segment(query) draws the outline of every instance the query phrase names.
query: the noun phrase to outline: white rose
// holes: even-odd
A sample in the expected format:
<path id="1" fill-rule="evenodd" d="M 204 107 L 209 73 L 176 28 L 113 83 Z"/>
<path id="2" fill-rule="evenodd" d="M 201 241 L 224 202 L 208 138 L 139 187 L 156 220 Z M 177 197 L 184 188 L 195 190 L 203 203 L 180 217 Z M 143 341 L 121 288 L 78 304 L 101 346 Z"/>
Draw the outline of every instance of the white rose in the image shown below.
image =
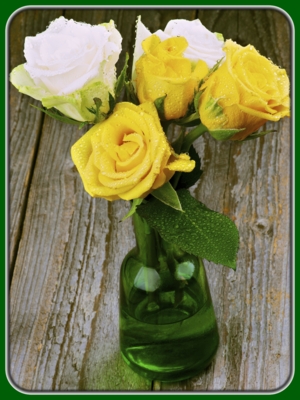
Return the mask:
<path id="1" fill-rule="evenodd" d="M 60 17 L 52 22 L 45 31 L 33 37 L 26 37 L 25 41 L 24 54 L 27 62 L 15 68 L 12 72 L 10 78 L 19 91 L 41 101 L 46 108 L 55 107 L 64 114 L 79 121 L 93 121 L 96 116 L 87 109 L 95 106 L 93 98 L 98 96 L 102 101 L 101 111 L 107 112 L 109 108 L 108 101 L 108 92 L 114 94 L 114 86 L 116 79 L 115 65 L 119 57 L 122 38 L 112 20 L 108 23 L 95 26 L 84 23 L 80 23 Z"/>
<path id="2" fill-rule="evenodd" d="M 182 36 L 188 41 L 188 46 L 183 55 L 191 61 L 196 62 L 199 60 L 204 60 L 210 69 L 220 60 L 226 56 L 222 49 L 224 44 L 223 36 L 217 33 L 213 33 L 203 26 L 199 19 L 191 21 L 181 19 L 169 21 L 164 31 L 160 30 L 154 32 L 162 41 L 171 37 Z M 135 79 L 135 63 L 144 53 L 142 47 L 142 41 L 153 34 L 149 31 L 141 21 L 140 15 L 137 20 L 136 31 L 136 38 L 133 61 L 133 73 L 132 78 Z"/>

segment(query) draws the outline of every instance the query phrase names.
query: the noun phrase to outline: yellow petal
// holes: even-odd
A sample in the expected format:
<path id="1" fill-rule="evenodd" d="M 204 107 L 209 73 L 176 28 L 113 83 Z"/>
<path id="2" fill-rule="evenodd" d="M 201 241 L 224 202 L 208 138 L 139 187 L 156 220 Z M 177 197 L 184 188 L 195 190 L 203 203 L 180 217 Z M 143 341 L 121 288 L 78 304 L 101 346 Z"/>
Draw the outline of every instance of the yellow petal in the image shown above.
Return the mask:
<path id="1" fill-rule="evenodd" d="M 166 96 L 164 103 L 164 107 L 165 117 L 167 120 L 181 118 L 186 114 L 189 104 L 193 100 L 194 94 L 198 87 L 199 82 L 208 73 L 208 68 L 205 62 L 200 62 L 193 66 L 191 61 L 182 55 L 188 44 L 184 37 L 174 37 L 161 42 L 157 35 L 152 35 L 143 42 L 143 46 L 145 53 L 135 64 L 137 78 L 136 79 L 137 95 L 141 103 L 149 102 L 153 102 L 158 98 Z"/>
<path id="2" fill-rule="evenodd" d="M 166 166 L 166 168 L 172 171 L 191 172 L 195 167 L 195 161 L 193 160 L 191 160 L 177 159 Z"/>

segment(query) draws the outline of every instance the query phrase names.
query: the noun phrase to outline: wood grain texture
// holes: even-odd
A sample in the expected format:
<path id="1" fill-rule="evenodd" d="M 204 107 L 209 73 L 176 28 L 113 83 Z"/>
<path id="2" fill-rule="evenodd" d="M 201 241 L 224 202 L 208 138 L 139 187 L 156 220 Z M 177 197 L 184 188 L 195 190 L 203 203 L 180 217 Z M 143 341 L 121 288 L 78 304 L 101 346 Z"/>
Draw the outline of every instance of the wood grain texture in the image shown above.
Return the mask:
<path id="1" fill-rule="evenodd" d="M 16 88 L 11 85 L 9 88 L 10 96 L 9 121 L 10 143 L 9 141 L 10 161 L 10 272 L 12 274 L 22 227 L 26 207 L 29 188 L 43 120 L 42 114 L 31 109 L 31 105 L 40 106 L 40 103 L 27 96 L 19 94 Z M 47 15 L 36 10 L 29 10 L 17 13 L 11 21 L 9 28 L 8 42 L 9 66 L 10 70 L 20 64 L 24 63 L 25 59 L 23 54 L 24 40 L 25 36 L 34 36 L 36 33 L 44 31 L 49 23 L 49 18 L 54 19 L 61 15 L 61 11 L 55 10 L 48 10 Z"/>
<path id="2" fill-rule="evenodd" d="M 177 391 L 181 392 L 212 391 L 270 391 L 278 389 L 287 382 L 291 373 L 290 254 L 290 122 L 287 118 L 277 125 L 267 124 L 268 129 L 276 128 L 278 132 L 248 143 L 220 143 L 205 135 L 197 141 L 197 149 L 202 158 L 203 177 L 192 189 L 193 194 L 210 208 L 230 216 L 239 227 L 240 239 L 237 272 L 206 262 L 206 267 L 219 327 L 221 341 L 215 360 L 204 372 L 190 380 L 170 384 L 146 381 L 131 371 L 120 357 L 118 339 L 118 291 L 119 271 L 122 260 L 134 243 L 131 221 L 119 222 L 128 209 L 127 203 L 120 201 L 110 203 L 102 199 L 93 199 L 85 192 L 70 157 L 70 147 L 84 133 L 76 128 L 51 120 L 29 106 L 32 100 L 12 89 L 10 103 L 11 131 L 10 156 L 12 282 L 10 306 L 10 348 L 9 371 L 14 384 L 26 391 Z M 208 29 L 219 32 L 243 45 L 251 43 L 263 54 L 290 71 L 290 26 L 285 16 L 274 10 L 142 9 L 66 9 L 26 10 L 16 16 L 11 25 L 10 59 L 12 68 L 23 61 L 20 52 L 26 35 L 33 35 L 43 30 L 58 15 L 95 24 L 113 19 L 123 37 L 123 49 L 132 51 L 136 16 L 141 14 L 143 22 L 153 31 L 164 27 L 169 19 L 199 17 Z M 117 68 L 122 69 L 124 53 Z"/>

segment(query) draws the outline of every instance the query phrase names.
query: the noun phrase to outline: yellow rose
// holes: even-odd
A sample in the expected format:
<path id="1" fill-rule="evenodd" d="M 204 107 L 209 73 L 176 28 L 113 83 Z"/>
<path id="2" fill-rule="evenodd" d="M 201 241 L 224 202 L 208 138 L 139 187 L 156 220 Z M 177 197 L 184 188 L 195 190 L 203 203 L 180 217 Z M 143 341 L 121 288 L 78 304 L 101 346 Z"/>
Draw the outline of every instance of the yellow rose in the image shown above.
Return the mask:
<path id="1" fill-rule="evenodd" d="M 258 53 L 252 45 L 243 47 L 228 39 L 224 47 L 226 54 L 226 60 L 215 72 L 211 74 L 201 88 L 204 92 L 200 98 L 199 112 L 201 121 L 210 131 L 225 129 L 244 129 L 230 138 L 232 140 L 242 140 L 257 130 L 267 121 L 277 121 L 283 117 L 289 116 L 289 80 L 285 70 L 280 68 Z"/>
<path id="2" fill-rule="evenodd" d="M 186 114 L 189 103 L 193 100 L 195 90 L 198 90 L 198 86 L 200 81 L 208 72 L 207 64 L 203 61 L 193 63 L 188 59 L 182 56 L 182 54 L 189 44 L 184 37 L 178 37 L 170 38 L 161 42 L 158 36 L 152 35 L 143 41 L 142 46 L 145 54 L 139 58 L 135 65 L 136 71 L 136 87 L 138 99 L 141 103 L 148 102 L 154 102 L 156 99 L 167 95 L 164 102 L 164 107 L 165 117 L 167 120 L 181 118 Z"/>
<path id="3" fill-rule="evenodd" d="M 117 104 L 112 115 L 103 122 L 95 125 L 72 146 L 71 155 L 81 177 L 86 191 L 93 197 L 102 197 L 108 200 L 122 199 L 127 200 L 144 197 L 153 190 L 161 186 L 171 178 L 176 171 L 190 172 L 195 167 L 195 163 L 187 154 L 176 155 L 167 140 L 161 126 L 155 106 L 151 103 L 145 103 L 138 106 L 131 103 L 124 102 Z"/>

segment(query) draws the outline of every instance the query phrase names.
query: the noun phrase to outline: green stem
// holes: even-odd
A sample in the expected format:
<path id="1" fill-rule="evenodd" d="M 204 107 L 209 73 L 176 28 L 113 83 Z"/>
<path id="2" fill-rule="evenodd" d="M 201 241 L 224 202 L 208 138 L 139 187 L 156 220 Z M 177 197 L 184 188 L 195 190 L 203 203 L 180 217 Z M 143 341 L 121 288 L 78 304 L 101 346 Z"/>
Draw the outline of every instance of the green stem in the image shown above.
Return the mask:
<path id="1" fill-rule="evenodd" d="M 181 148 L 178 152 L 179 155 L 179 153 L 188 152 L 190 148 L 194 141 L 200 137 L 200 136 L 206 132 L 207 132 L 207 129 L 202 123 L 195 128 L 189 132 L 188 133 L 184 138 L 182 143 Z M 182 172 L 176 172 L 173 177 L 171 182 L 174 189 L 176 189 L 177 186 Z"/>
<path id="2" fill-rule="evenodd" d="M 134 228 L 137 246 L 139 253 L 140 258 L 143 264 L 148 267 L 153 268 L 157 268 L 157 237 L 155 230 L 151 228 L 148 224 L 145 219 L 142 218 L 135 212 L 132 217 L 133 219 Z"/>
<path id="3" fill-rule="evenodd" d="M 199 125 L 189 132 L 188 133 L 185 137 L 182 145 L 181 152 L 188 152 L 193 142 L 197 139 L 203 134 L 209 130 L 203 124 L 199 124 Z"/>
<path id="4" fill-rule="evenodd" d="M 180 154 L 183 142 L 185 136 L 185 132 L 186 128 L 185 127 L 181 127 L 181 130 L 179 135 L 175 141 L 173 142 L 172 143 L 172 148 L 174 149 L 175 153 Z"/>
<path id="5" fill-rule="evenodd" d="M 165 121 L 161 121 L 161 125 L 166 136 L 167 138 L 168 129 L 171 123 L 171 122 L 167 120 Z"/>

